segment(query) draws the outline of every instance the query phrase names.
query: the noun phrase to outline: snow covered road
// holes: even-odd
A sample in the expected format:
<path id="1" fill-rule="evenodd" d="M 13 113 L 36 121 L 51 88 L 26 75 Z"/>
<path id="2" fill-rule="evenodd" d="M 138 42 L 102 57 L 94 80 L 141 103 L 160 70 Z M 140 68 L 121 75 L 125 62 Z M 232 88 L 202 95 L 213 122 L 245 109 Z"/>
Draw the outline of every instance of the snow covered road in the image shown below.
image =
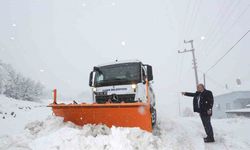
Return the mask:
<path id="1" fill-rule="evenodd" d="M 5 119 L 0 118 L 0 124 L 1 130 L 0 137 L 0 150 L 60 150 L 86 150 L 84 149 L 93 150 L 132 150 L 136 149 L 141 150 L 162 150 L 166 149 L 181 150 L 219 150 L 237 149 L 248 150 L 250 147 L 250 128 L 249 130 L 250 119 L 245 118 L 212 120 L 214 128 L 216 143 L 205 144 L 203 141 L 204 131 L 199 118 L 197 117 L 187 118 L 175 117 L 177 118 L 162 116 L 159 111 L 159 118 L 158 127 L 155 129 L 153 134 L 141 130 L 137 128 L 122 128 L 116 127 L 108 128 L 103 125 L 87 125 L 83 127 L 76 126 L 70 123 L 63 123 L 62 118 L 51 116 L 51 112 L 48 108 L 44 107 L 40 104 L 11 100 L 11 102 L 7 101 L 7 98 L 1 97 L 1 102 L 0 111 L 5 113 L 0 117 L 6 116 Z M 21 106 L 31 107 L 27 110 L 19 109 Z M 11 112 L 15 112 L 16 117 L 11 116 Z"/>

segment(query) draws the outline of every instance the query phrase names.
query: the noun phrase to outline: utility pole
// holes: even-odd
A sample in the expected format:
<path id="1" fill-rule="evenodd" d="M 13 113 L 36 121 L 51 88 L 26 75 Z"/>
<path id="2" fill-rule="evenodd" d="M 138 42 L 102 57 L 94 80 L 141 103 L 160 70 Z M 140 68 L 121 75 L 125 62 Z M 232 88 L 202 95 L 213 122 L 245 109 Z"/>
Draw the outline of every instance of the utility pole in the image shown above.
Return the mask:
<path id="1" fill-rule="evenodd" d="M 178 104 L 179 116 L 181 116 L 181 107 L 180 98 L 180 94 L 178 94 Z"/>
<path id="2" fill-rule="evenodd" d="M 207 74 L 203 73 L 203 79 L 204 87 L 206 87 L 206 75 Z"/>
<path id="3" fill-rule="evenodd" d="M 178 53 L 181 53 L 192 52 L 193 62 L 193 66 L 195 74 L 195 79 L 196 87 L 199 83 L 198 78 L 197 68 L 197 64 L 195 56 L 195 51 L 194 53 L 195 50 L 193 46 L 193 40 L 189 40 L 189 41 L 184 40 L 184 41 L 185 44 L 190 43 L 191 44 L 191 48 L 192 49 L 188 50 L 186 48 L 182 51 L 179 50 Z"/>

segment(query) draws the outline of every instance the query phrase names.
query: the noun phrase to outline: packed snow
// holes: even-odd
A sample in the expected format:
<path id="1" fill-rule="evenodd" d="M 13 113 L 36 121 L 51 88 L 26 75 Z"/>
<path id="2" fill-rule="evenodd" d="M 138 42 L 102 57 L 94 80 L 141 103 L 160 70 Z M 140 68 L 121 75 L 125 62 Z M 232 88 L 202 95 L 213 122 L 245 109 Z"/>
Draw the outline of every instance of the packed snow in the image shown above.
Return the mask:
<path id="1" fill-rule="evenodd" d="M 28 149 L 37 150 L 86 150 L 132 150 L 136 149 L 141 150 L 152 150 L 175 149 L 202 150 L 202 149 L 209 150 L 239 149 L 248 150 L 250 147 L 250 131 L 249 129 L 250 119 L 244 118 L 222 119 L 213 119 L 212 123 L 214 127 L 215 137 L 216 142 L 205 144 L 202 139 L 205 135 L 203 127 L 199 118 L 195 117 L 186 118 L 182 117 L 172 117 L 164 116 L 159 112 L 158 124 L 153 133 L 146 132 L 138 128 L 127 128 L 115 127 L 109 128 L 104 125 L 86 125 L 82 127 L 73 124 L 69 122 L 64 123 L 62 118 L 53 116 L 51 110 L 43 103 L 38 103 L 16 100 L 0 95 L 0 150 L 24 150 Z"/>

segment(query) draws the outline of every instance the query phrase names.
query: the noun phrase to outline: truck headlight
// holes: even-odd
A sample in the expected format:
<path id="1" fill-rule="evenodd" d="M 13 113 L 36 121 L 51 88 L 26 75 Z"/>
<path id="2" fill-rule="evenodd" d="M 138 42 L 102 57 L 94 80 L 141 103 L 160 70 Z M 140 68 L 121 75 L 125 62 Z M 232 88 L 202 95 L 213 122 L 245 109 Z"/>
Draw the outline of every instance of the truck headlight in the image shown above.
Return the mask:
<path id="1" fill-rule="evenodd" d="M 95 87 L 91 89 L 94 91 L 92 92 L 96 92 L 97 89 Z"/>
<path id="2" fill-rule="evenodd" d="M 137 85 L 135 84 L 133 84 L 131 85 L 132 89 L 136 89 Z"/>

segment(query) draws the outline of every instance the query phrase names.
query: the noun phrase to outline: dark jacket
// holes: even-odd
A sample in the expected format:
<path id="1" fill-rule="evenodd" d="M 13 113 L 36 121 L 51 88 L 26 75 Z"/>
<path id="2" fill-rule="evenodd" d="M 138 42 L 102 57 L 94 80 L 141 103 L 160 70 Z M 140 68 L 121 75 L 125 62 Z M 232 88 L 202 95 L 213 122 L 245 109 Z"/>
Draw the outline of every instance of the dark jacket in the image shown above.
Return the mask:
<path id="1" fill-rule="evenodd" d="M 207 112 L 207 110 L 211 109 L 212 110 L 213 105 L 214 101 L 212 92 L 208 90 L 205 90 L 202 92 L 191 93 L 187 92 L 186 91 L 185 96 L 188 96 L 193 97 L 193 108 L 194 112 L 197 112 L 201 114 L 202 115 L 208 115 Z M 198 107 L 198 98 L 200 95 L 200 107 Z"/>

